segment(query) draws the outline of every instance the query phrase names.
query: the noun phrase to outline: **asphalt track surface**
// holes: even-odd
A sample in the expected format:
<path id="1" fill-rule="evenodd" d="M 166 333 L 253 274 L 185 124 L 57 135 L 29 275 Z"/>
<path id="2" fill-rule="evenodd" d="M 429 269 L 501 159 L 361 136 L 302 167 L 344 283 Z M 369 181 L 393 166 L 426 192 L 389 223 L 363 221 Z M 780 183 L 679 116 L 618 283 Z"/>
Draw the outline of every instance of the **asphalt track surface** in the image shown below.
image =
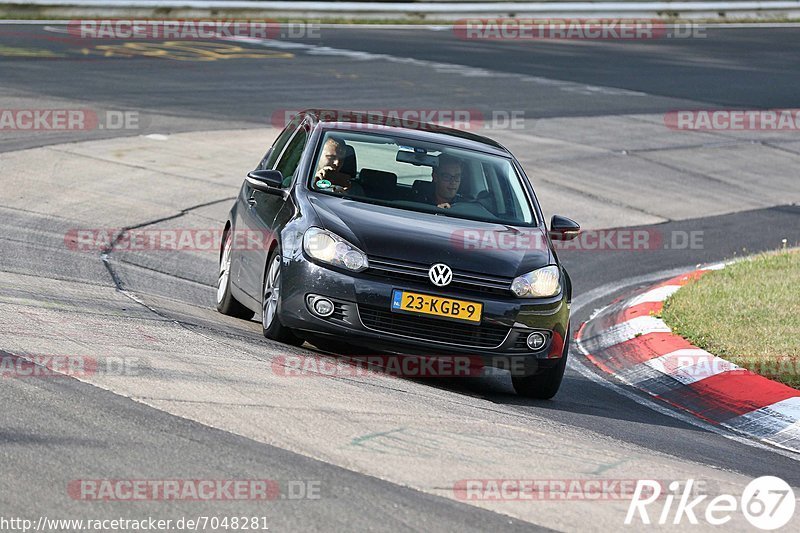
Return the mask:
<path id="1" fill-rule="evenodd" d="M 448 31 L 351 29 L 323 30 L 321 38 L 297 41 L 308 48 L 240 42 L 247 51 L 274 55 L 195 61 L 155 57 L 107 55 L 109 42 L 78 42 L 37 25 L 4 25 L 0 27 L 0 104 L 2 108 L 86 107 L 136 111 L 143 117 L 139 129 L 66 132 L 0 132 L 0 211 L 2 215 L 2 305 L 41 308 L 43 297 L 99 318 L 116 313 L 180 324 L 187 334 L 235 340 L 238 348 L 265 362 L 287 349 L 261 339 L 256 324 L 221 319 L 212 312 L 215 258 L 131 256 L 106 266 L 97 255 L 77 254 L 63 248 L 63 232 L 86 221 L 85 215 L 74 220 L 38 201 L 37 180 L 27 187 L 22 173 L 47 174 L 69 195 L 74 171 L 68 150 L 24 171 L 13 164 L 18 150 L 119 137 L 266 128 L 282 110 L 315 107 L 370 109 L 442 109 L 519 110 L 530 120 L 570 117 L 587 120 L 637 114 L 659 115 L 674 109 L 713 107 L 798 107 L 800 28 L 708 30 L 708 38 L 643 42 L 494 43 L 458 41 Z M 268 515 L 271 530 L 345 529 L 362 530 L 531 530 L 540 526 L 573 530 L 580 513 L 606 514 L 603 501 L 582 507 L 561 501 L 556 512 L 568 517 L 560 524 L 537 518 L 536 501 L 524 509 L 457 502 L 441 486 L 419 491 L 411 482 L 359 464 L 349 468 L 323 454 L 269 444 L 246 433 L 214 428 L 147 401 L 133 401 L 115 388 L 66 379 L 5 379 L 0 387 L 2 401 L 0 499 L 4 516 L 110 517 L 115 516 Z M 399 384 L 377 380 L 367 385 L 413 412 L 422 401 L 462 402 L 530 426 L 545 463 L 565 453 L 548 436 L 568 438 L 585 433 L 606 446 L 658 455 L 690 472 L 700 467 L 750 478 L 774 474 L 799 487 L 800 471 L 796 458 L 708 431 L 617 392 L 580 368 L 580 355 L 572 354 L 579 366 L 570 366 L 558 397 L 543 403 L 514 397 L 507 379 L 413 381 Z M 660 232 L 703 231 L 703 245 L 700 249 L 562 254 L 575 283 L 574 330 L 594 309 L 673 270 L 777 247 L 784 237 L 793 245 L 800 239 L 800 207 L 790 204 L 798 199 L 796 175 L 774 176 L 776 190 L 790 190 L 785 202 L 767 200 L 759 207 L 674 217 L 648 211 L 637 224 Z M 98 503 L 74 502 L 63 487 L 73 479 L 259 479 L 318 480 L 323 490 L 319 500 L 277 501 L 256 510 L 252 502 L 189 502 Z M 209 184 L 217 195 L 192 203 L 190 193 L 175 218 L 198 212 L 208 226 L 223 216 L 246 168 L 231 168 L 227 182 Z M 127 210 L 105 218 L 106 209 L 98 205 L 98 226 L 157 224 L 160 217 L 138 212 L 134 194 Z M 41 353 L 43 347 L 21 343 L 13 328 L 2 327 L 0 349 L 8 359 L 21 352 Z M 116 282 L 148 305 L 110 298 Z M 509 76 L 505 83 L 491 85 L 475 72 Z M 613 206 L 597 206 L 597 221 L 613 220 Z M 261 149 L 240 158 L 255 163 L 271 140 L 266 138 Z M 797 158 L 796 131 L 784 149 Z M 509 443 L 506 460 L 512 465 L 519 443 Z M 324 383 L 314 401 L 325 406 Z M 362 53 L 404 58 L 381 61 Z M 456 442 L 469 457 L 470 441 Z M 538 472 L 526 471 L 519 476 L 533 478 Z M 540 81 L 513 78 L 520 73 Z"/>

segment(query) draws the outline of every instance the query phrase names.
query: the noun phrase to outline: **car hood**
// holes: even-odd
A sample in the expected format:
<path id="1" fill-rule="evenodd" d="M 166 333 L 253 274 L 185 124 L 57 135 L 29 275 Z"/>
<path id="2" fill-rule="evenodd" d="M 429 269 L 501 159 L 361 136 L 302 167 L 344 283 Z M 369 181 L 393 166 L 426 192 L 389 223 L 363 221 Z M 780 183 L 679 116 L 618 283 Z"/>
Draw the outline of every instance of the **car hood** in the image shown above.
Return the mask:
<path id="1" fill-rule="evenodd" d="M 383 206 L 328 195 L 311 193 L 308 197 L 323 227 L 350 241 L 370 257 L 391 259 L 430 265 L 441 261 L 455 270 L 512 278 L 530 271 L 554 263 L 545 232 L 538 227 L 515 227 L 502 224 L 483 222 Z"/>

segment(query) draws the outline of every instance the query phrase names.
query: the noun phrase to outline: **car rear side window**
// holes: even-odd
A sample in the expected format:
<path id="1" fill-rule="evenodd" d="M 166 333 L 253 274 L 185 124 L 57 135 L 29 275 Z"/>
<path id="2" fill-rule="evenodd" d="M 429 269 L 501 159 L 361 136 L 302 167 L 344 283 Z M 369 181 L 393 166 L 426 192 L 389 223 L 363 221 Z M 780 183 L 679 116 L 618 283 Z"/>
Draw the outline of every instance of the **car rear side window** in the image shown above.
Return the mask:
<path id="1" fill-rule="evenodd" d="M 294 135 L 289 142 L 280 159 L 275 166 L 275 170 L 279 170 L 284 177 L 283 187 L 287 187 L 291 184 L 292 180 L 300 161 L 302 154 L 307 142 L 308 137 L 304 128 L 298 128 Z"/>
<path id="2" fill-rule="evenodd" d="M 298 115 L 289 122 L 289 123 L 280 134 L 271 148 L 264 157 L 259 165 L 259 169 L 265 170 L 269 169 L 273 169 L 276 162 L 288 142 L 297 130 L 302 118 Z"/>

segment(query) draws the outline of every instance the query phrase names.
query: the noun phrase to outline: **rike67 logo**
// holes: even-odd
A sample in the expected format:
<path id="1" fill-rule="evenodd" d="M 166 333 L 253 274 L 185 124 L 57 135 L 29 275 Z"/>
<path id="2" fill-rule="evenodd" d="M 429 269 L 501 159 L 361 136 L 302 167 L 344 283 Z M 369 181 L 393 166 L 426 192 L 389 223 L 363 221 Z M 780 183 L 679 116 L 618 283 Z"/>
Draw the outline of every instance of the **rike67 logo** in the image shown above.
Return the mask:
<path id="1" fill-rule="evenodd" d="M 684 519 L 693 525 L 699 524 L 698 517 L 704 518 L 706 523 L 716 526 L 727 524 L 732 518 L 733 513 L 740 511 L 751 525 L 762 530 L 774 530 L 785 526 L 791 519 L 794 513 L 796 503 L 794 493 L 790 485 L 780 478 L 772 476 L 762 476 L 751 481 L 745 488 L 740 498 L 727 494 L 719 495 L 706 502 L 708 495 L 703 494 L 692 499 L 694 480 L 689 478 L 683 487 L 677 480 L 668 485 L 669 493 L 662 495 L 661 484 L 653 480 L 638 480 L 624 523 L 629 526 L 634 523 L 666 525 L 670 523 L 676 525 L 685 523 Z M 648 506 L 663 498 L 663 504 L 659 513 L 652 516 L 647 512 L 657 511 Z"/>

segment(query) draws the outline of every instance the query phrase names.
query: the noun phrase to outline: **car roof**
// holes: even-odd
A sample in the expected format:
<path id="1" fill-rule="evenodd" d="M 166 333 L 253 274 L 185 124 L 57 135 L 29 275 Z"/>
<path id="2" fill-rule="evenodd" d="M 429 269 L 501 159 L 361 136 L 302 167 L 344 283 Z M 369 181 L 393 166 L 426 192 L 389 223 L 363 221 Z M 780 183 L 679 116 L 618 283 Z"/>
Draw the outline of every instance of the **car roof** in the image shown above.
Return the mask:
<path id="1" fill-rule="evenodd" d="M 352 131 L 368 131 L 393 135 L 404 135 L 423 141 L 447 144 L 460 148 L 485 152 L 505 156 L 511 156 L 510 152 L 500 144 L 492 139 L 469 132 L 424 122 L 417 121 L 371 111 L 367 112 L 325 109 L 307 109 L 298 113 L 312 119 L 313 126 L 328 129 L 346 129 Z"/>

